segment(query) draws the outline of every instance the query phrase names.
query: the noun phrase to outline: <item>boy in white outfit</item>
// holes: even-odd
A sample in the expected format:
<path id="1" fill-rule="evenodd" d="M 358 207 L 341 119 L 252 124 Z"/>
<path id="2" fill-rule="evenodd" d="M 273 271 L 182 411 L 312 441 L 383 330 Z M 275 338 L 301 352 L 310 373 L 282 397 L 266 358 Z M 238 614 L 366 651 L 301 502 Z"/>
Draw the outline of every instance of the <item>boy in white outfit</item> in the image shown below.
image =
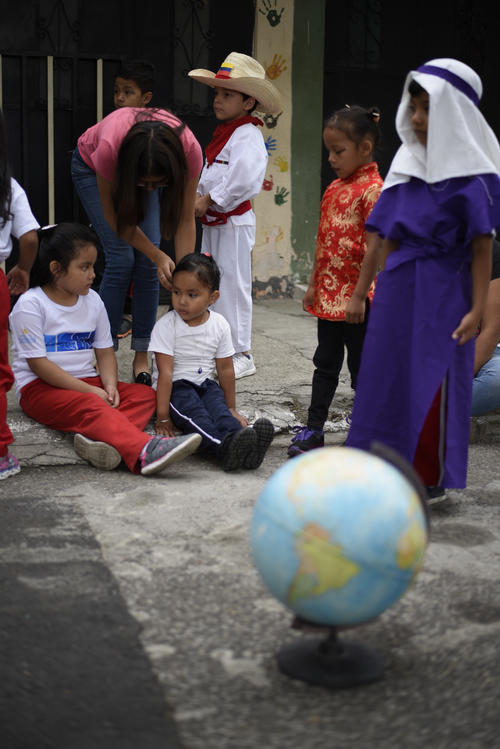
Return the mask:
<path id="1" fill-rule="evenodd" d="M 222 271 L 219 298 L 212 307 L 229 321 L 235 354 L 233 360 L 236 379 L 254 374 L 256 370 L 251 352 L 252 291 L 251 252 L 255 242 L 255 216 L 250 201 L 260 192 L 265 174 L 268 156 L 263 137 L 257 126 L 263 124 L 258 118 L 250 115 L 254 109 L 265 113 L 276 114 L 282 110 L 280 96 L 273 84 L 266 80 L 264 69 L 254 58 L 232 51 L 216 73 L 202 69 L 191 70 L 188 76 L 214 88 L 214 113 L 220 123 L 205 150 L 206 161 L 199 180 L 195 213 L 203 222 L 202 251 L 210 253 Z"/>

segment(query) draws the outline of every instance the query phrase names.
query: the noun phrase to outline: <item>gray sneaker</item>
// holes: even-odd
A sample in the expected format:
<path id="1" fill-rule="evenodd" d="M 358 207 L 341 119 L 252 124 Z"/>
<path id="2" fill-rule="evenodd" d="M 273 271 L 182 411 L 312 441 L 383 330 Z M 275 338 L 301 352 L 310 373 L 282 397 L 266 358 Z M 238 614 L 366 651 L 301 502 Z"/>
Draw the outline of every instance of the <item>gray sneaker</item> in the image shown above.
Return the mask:
<path id="1" fill-rule="evenodd" d="M 87 461 L 93 466 L 102 470 L 112 470 L 118 466 L 122 460 L 119 452 L 112 446 L 107 443 L 90 439 L 81 434 L 77 433 L 74 437 L 74 449 L 77 455 Z"/>
<path id="2" fill-rule="evenodd" d="M 179 461 L 196 451 L 201 443 L 201 437 L 198 433 L 195 433 L 171 438 L 156 436 L 150 440 L 140 458 L 141 470 L 141 474 L 146 476 L 162 471 L 170 465 Z"/>

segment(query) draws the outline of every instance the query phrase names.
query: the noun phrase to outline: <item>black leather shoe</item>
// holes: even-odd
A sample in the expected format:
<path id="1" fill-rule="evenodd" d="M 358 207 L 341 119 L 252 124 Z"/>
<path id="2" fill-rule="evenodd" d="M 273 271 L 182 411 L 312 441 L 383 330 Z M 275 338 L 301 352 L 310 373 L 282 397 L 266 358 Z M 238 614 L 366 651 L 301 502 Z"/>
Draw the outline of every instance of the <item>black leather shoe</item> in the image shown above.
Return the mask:
<path id="1" fill-rule="evenodd" d="M 152 378 L 150 373 L 145 371 L 143 371 L 135 375 L 134 382 L 137 384 L 141 384 L 152 387 Z"/>

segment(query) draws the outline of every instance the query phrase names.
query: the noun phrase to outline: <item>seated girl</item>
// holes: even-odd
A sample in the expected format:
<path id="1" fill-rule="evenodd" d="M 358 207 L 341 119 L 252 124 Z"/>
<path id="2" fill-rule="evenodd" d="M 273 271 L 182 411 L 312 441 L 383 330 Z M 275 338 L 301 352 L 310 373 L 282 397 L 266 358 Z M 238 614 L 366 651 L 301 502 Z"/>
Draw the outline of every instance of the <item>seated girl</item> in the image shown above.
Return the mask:
<path id="1" fill-rule="evenodd" d="M 23 411 L 38 422 L 57 430 L 75 433 L 74 444 L 76 453 L 96 467 L 107 470 L 113 469 L 123 460 L 132 472 L 147 475 L 159 472 L 193 452 L 202 441 L 198 434 L 179 436 L 151 436 L 143 431 L 155 409 L 155 392 L 146 385 L 118 382 L 116 362 L 107 314 L 100 297 L 91 289 L 97 255 L 95 234 L 87 226 L 63 223 L 40 231 L 40 247 L 32 278 L 35 285 L 19 298 L 10 315 L 14 354 L 13 369 L 18 397 Z M 99 376 L 93 365 L 94 354 L 97 361 Z"/>

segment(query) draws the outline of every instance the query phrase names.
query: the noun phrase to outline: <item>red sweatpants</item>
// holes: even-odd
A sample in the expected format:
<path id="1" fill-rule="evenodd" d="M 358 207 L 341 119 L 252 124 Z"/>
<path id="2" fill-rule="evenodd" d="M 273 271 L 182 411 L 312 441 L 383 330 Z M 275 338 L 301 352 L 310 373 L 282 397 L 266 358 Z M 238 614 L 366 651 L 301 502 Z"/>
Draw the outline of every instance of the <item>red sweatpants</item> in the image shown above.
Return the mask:
<path id="1" fill-rule="evenodd" d="M 4 457 L 7 453 L 7 448 L 9 444 L 13 442 L 13 436 L 7 424 L 7 399 L 6 395 L 12 386 L 14 379 L 9 363 L 8 356 L 8 318 L 10 310 L 10 294 L 5 274 L 0 267 L 0 457 Z"/>
<path id="2" fill-rule="evenodd" d="M 97 395 L 54 387 L 37 378 L 21 390 L 20 405 L 26 414 L 40 423 L 59 431 L 79 433 L 93 440 L 101 441 L 112 445 L 120 454 L 130 470 L 134 473 L 139 473 L 138 458 L 143 448 L 150 438 L 143 430 L 154 412 L 156 405 L 156 393 L 152 388 L 139 384 L 118 383 L 120 402 L 119 408 L 113 408 Z M 99 377 L 82 378 L 82 380 L 96 387 L 103 387 Z"/>

